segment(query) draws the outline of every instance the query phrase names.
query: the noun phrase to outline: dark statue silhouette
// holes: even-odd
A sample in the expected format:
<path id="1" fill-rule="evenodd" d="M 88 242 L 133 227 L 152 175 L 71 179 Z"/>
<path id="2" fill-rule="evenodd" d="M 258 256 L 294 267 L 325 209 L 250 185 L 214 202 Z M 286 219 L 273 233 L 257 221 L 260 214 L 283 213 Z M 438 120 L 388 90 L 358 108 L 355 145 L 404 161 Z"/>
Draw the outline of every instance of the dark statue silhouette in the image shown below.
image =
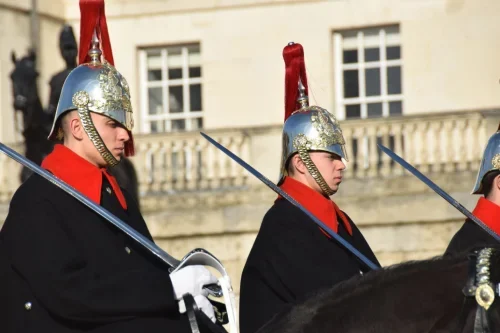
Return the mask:
<path id="1" fill-rule="evenodd" d="M 40 165 L 44 157 L 52 151 L 54 142 L 47 140 L 51 128 L 58 102 L 64 82 L 69 73 L 77 66 L 76 59 L 78 50 L 72 27 L 65 24 L 60 35 L 60 51 L 67 67 L 53 76 L 50 81 L 50 89 L 49 104 L 47 110 L 43 109 L 38 92 L 37 83 L 38 73 L 36 67 L 36 55 L 34 51 L 30 50 L 27 55 L 18 59 L 13 51 L 11 57 L 15 67 L 10 76 L 12 83 L 14 101 L 13 105 L 15 112 L 22 112 L 22 130 L 16 123 L 16 130 L 20 130 L 24 136 L 25 155 L 28 159 Z M 124 157 L 117 166 L 109 169 L 110 173 L 115 176 L 120 186 L 126 189 L 139 204 L 138 181 L 135 169 L 131 161 Z M 31 174 L 30 170 L 23 168 L 21 174 L 21 182 L 25 181 Z"/>

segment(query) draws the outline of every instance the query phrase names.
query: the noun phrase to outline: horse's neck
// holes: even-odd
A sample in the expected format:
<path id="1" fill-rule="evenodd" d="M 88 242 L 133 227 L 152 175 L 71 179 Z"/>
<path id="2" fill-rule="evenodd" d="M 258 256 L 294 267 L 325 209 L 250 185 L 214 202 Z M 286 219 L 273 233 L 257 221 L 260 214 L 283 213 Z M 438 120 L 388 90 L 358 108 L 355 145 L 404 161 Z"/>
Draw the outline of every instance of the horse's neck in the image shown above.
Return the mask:
<path id="1" fill-rule="evenodd" d="M 36 85 L 32 90 L 27 107 L 23 115 L 24 119 L 24 128 L 25 130 L 30 127 L 36 126 L 45 125 L 46 121 L 43 108 L 38 92 Z"/>
<path id="2" fill-rule="evenodd" d="M 441 268 L 439 263 L 431 268 L 418 268 L 410 267 L 394 272 L 383 271 L 373 272 L 373 277 L 369 274 L 357 280 L 353 280 L 316 296 L 296 307 L 287 315 L 271 323 L 262 332 L 269 333 L 282 330 L 292 333 L 307 331 L 338 332 L 348 333 L 369 331 L 375 333 L 403 332 L 418 333 L 431 332 L 437 328 L 446 327 L 459 315 L 463 300 L 462 289 L 465 284 L 467 273 L 467 263 L 449 264 Z"/>
<path id="3" fill-rule="evenodd" d="M 43 111 L 43 108 L 38 92 L 35 92 L 30 96 L 29 101 L 26 110 L 27 115 L 32 117 L 32 116 L 37 114 L 38 113 L 36 112 Z"/>
<path id="4" fill-rule="evenodd" d="M 381 328 L 372 332 L 431 332 L 447 326 L 459 316 L 464 297 L 461 291 L 465 283 L 467 272 L 466 264 L 457 265 L 433 272 L 422 271 L 376 285 L 348 301 L 339 304 L 347 317 L 352 310 L 352 319 L 349 326 L 342 332 L 361 332 L 363 327 L 374 323 Z M 359 302 L 368 303 L 360 306 Z"/>

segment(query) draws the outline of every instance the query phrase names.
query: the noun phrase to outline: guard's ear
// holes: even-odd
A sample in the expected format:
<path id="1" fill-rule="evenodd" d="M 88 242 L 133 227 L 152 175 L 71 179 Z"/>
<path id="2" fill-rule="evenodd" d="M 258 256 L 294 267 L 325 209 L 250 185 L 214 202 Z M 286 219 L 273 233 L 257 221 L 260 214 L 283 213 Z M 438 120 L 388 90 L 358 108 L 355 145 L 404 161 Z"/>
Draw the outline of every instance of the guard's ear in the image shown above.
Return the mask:
<path id="1" fill-rule="evenodd" d="M 68 114 L 67 113 L 66 118 L 63 118 L 61 122 L 61 126 L 63 126 L 63 129 L 69 131 L 74 138 L 80 141 L 84 138 L 85 133 L 82 124 L 78 115 L 76 112 L 72 112 Z"/>
<path id="2" fill-rule="evenodd" d="M 16 62 L 16 55 L 14 50 L 12 50 L 11 53 L 11 62 L 12 60 L 13 64 L 16 64 L 17 60 Z"/>
<path id="3" fill-rule="evenodd" d="M 493 183 L 494 187 L 499 191 L 500 191 L 500 174 L 498 175 L 494 178 Z"/>
<path id="4" fill-rule="evenodd" d="M 293 173 L 298 172 L 302 174 L 308 173 L 307 172 L 307 168 L 306 166 L 300 157 L 299 154 L 296 154 L 292 156 L 289 163 L 289 167 L 291 168 Z"/>

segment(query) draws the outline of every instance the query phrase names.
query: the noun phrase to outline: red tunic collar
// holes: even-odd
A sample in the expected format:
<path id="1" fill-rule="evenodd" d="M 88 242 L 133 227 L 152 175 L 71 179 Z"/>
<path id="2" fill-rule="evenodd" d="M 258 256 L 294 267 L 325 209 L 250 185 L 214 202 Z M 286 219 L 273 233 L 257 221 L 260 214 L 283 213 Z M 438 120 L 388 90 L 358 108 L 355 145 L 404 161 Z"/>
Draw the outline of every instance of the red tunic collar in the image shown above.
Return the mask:
<path id="1" fill-rule="evenodd" d="M 483 197 L 481 197 L 478 202 L 473 212 L 473 214 L 488 226 L 492 230 L 498 235 L 500 235 L 500 206 L 490 201 Z"/>
<path id="2" fill-rule="evenodd" d="M 345 215 L 335 203 L 330 199 L 315 191 L 309 187 L 297 181 L 290 177 L 285 177 L 283 184 L 279 187 L 302 205 L 317 218 L 324 223 L 335 232 L 338 233 L 338 226 L 337 215 L 340 217 L 348 233 L 352 236 L 352 228 L 347 217 Z M 282 199 L 280 196 L 278 199 Z"/>
<path id="3" fill-rule="evenodd" d="M 127 209 L 126 201 L 120 188 L 115 178 L 108 173 L 105 168 L 99 168 L 89 162 L 65 146 L 60 144 L 56 144 L 52 152 L 43 160 L 41 167 L 49 171 L 53 174 L 73 187 L 99 205 L 101 200 L 102 180 L 102 175 L 105 175 L 112 187 L 118 200 L 123 208 Z"/>

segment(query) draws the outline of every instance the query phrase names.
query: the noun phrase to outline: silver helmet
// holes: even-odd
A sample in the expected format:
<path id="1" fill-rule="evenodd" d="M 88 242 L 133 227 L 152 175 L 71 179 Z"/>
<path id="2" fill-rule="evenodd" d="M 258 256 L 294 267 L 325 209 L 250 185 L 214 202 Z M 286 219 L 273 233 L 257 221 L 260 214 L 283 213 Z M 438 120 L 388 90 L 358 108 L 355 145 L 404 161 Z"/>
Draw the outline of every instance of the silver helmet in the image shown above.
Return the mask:
<path id="1" fill-rule="evenodd" d="M 486 175 L 493 171 L 500 171 L 500 127 L 498 131 L 492 135 L 488 141 L 487 145 L 483 154 L 483 156 L 477 176 L 476 182 L 472 191 L 472 194 L 485 194 L 483 187 L 483 181 Z"/>
<path id="2" fill-rule="evenodd" d="M 333 114 L 318 106 L 309 106 L 307 91 L 307 79 L 304 62 L 302 45 L 290 42 L 283 52 L 286 66 L 286 99 L 285 122 L 282 137 L 282 154 L 279 185 L 287 174 L 288 164 L 292 156 L 298 153 L 310 173 L 325 194 L 329 196 L 334 194 L 309 156 L 309 151 L 325 151 L 339 156 L 345 163 L 348 159 L 345 147 L 345 141 L 339 123 Z"/>
<path id="3" fill-rule="evenodd" d="M 60 140 L 64 137 L 61 125 L 61 119 L 66 112 L 77 110 L 85 132 L 104 159 L 111 167 L 119 162 L 108 149 L 102 140 L 92 121 L 90 112 L 101 114 L 115 120 L 128 130 L 130 138 L 125 145 L 125 156 L 133 155 L 133 140 L 132 136 L 133 118 L 129 88 L 125 78 L 105 58 L 99 46 L 100 44 L 106 52 L 105 56 L 112 62 L 111 47 L 104 14 L 104 1 L 89 4 L 101 6 L 101 10 L 97 11 L 92 8 L 89 11 L 87 2 L 80 2 L 82 21 L 82 29 L 80 39 L 80 65 L 70 72 L 64 83 L 57 107 L 52 129 L 49 135 L 49 140 Z M 89 16 L 96 12 L 100 13 L 99 19 Z M 95 27 L 84 23 L 99 22 Z M 85 49 L 85 45 L 89 45 L 90 49 Z M 97 36 L 97 32 L 101 37 L 100 41 Z M 87 35 L 91 40 L 86 39 L 86 44 L 85 39 Z"/>

